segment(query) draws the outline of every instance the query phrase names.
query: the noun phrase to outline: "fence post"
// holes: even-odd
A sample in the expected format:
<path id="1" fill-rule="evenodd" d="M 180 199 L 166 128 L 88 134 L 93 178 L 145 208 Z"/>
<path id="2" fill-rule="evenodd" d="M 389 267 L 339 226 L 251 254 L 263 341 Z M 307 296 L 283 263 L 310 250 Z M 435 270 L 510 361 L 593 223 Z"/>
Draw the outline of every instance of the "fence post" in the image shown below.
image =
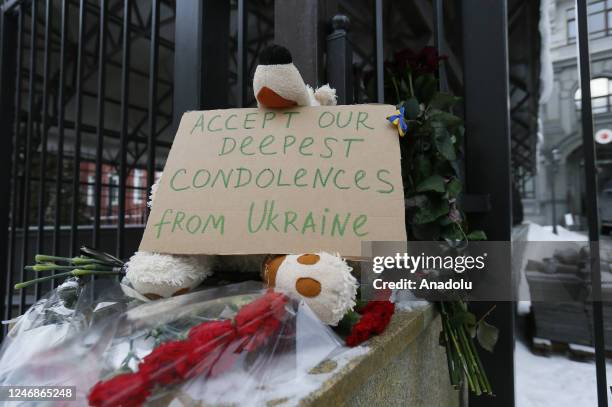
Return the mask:
<path id="1" fill-rule="evenodd" d="M 353 84 L 352 47 L 348 39 L 348 30 L 350 23 L 349 17 L 342 15 L 335 15 L 332 19 L 332 33 L 327 36 L 327 68 L 326 66 L 327 80 L 331 87 L 336 89 L 338 100 L 338 104 L 343 105 L 354 103 Z"/>
<path id="2" fill-rule="evenodd" d="M 17 42 L 16 38 L 17 22 L 11 12 L 1 8 L 0 13 L 0 87 L 2 91 L 0 101 L 0 127 L 2 131 L 4 146 L 0 151 L 0 204 L 0 263 L 6 274 L 0 278 L 0 296 L 7 292 L 12 296 L 12 288 L 6 286 L 7 281 L 11 281 L 10 274 L 12 270 L 8 266 L 9 218 L 11 191 L 11 172 L 15 114 L 15 86 Z M 4 318 L 6 310 L 6 301 L 4 297 L 0 302 L 0 316 Z M 4 330 L 0 328 L 0 338 L 3 338 Z"/>
<path id="3" fill-rule="evenodd" d="M 208 0 L 204 1 L 176 1 L 174 91 L 174 123 L 176 128 L 184 111 L 201 109 L 224 108 L 228 107 L 229 81 L 229 36 L 230 2 L 225 0 Z"/>
<path id="4" fill-rule="evenodd" d="M 465 160 L 467 194 L 490 195 L 490 206 L 486 212 L 471 214 L 470 222 L 473 229 L 483 229 L 491 241 L 511 242 L 511 179 L 508 83 L 507 0 L 486 2 L 486 7 L 480 0 L 462 0 L 465 123 L 466 131 Z M 515 330 L 514 321 L 515 301 L 499 301 L 495 302 L 473 302 L 472 306 L 477 315 L 482 315 L 492 307 L 496 307 L 489 317 L 491 323 L 499 328 L 499 340 L 493 353 L 479 352 L 496 396 L 494 400 L 483 396 L 470 396 L 470 407 L 487 406 L 513 407 L 515 403 L 514 386 L 514 352 Z M 498 274 L 500 287 L 507 287 L 507 298 L 511 298 L 514 282 L 512 273 Z M 509 250 L 504 260 L 508 265 L 511 260 Z M 487 84 L 485 91 L 482 84 Z M 481 62 L 487 60 L 486 65 Z"/>
<path id="5" fill-rule="evenodd" d="M 274 19 L 275 43 L 287 47 L 292 53 L 293 61 L 299 70 L 305 82 L 314 87 L 321 83 L 323 70 L 323 47 L 325 23 L 328 19 L 324 19 L 325 5 L 322 0 L 284 0 L 274 2 Z"/>

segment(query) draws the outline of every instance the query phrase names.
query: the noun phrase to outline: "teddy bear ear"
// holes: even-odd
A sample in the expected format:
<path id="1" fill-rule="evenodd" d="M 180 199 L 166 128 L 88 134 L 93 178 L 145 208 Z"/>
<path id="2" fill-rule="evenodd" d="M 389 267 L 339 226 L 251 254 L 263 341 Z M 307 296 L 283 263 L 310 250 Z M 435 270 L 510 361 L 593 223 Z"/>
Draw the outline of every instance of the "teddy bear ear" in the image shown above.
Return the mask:
<path id="1" fill-rule="evenodd" d="M 279 65 L 292 63 L 292 57 L 290 51 L 286 48 L 282 46 L 276 44 L 272 44 L 264 49 L 259 55 L 259 65 Z"/>

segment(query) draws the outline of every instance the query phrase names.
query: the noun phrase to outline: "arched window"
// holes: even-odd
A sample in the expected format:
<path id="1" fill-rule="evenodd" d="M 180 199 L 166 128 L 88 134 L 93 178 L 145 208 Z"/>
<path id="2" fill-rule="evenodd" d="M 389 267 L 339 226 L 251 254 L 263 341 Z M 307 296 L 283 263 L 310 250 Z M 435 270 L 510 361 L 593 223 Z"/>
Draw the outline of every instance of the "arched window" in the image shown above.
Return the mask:
<path id="1" fill-rule="evenodd" d="M 590 85 L 591 90 L 592 112 L 595 114 L 610 112 L 612 111 L 612 80 L 607 77 L 599 77 L 591 80 Z M 575 94 L 575 101 L 577 109 L 581 110 L 581 89 L 578 89 Z"/>

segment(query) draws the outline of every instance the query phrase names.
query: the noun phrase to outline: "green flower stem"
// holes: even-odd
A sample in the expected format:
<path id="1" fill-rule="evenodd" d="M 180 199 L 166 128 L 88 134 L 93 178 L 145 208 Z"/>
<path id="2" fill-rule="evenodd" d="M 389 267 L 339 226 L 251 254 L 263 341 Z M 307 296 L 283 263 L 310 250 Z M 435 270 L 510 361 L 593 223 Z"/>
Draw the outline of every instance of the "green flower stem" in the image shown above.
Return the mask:
<path id="1" fill-rule="evenodd" d="M 104 261 L 87 257 L 76 257 L 71 259 L 71 263 L 77 265 L 98 264 L 104 265 L 108 265 L 108 263 L 104 262 Z"/>
<path id="2" fill-rule="evenodd" d="M 398 87 L 396 78 L 393 76 L 391 76 L 392 83 L 395 91 L 397 101 L 398 100 L 400 100 L 399 88 Z"/>
<path id="3" fill-rule="evenodd" d="M 103 261 L 87 257 L 81 256 L 69 258 L 67 257 L 61 257 L 42 254 L 37 254 L 35 257 L 35 263 L 53 263 L 58 262 L 71 264 L 78 265 L 95 264 L 99 264 L 108 265 Z"/>
<path id="4" fill-rule="evenodd" d="M 471 370 L 467 362 L 460 346 L 453 328 L 449 321 L 444 302 L 442 302 L 441 305 L 443 312 L 443 316 L 442 321 L 446 326 L 450 336 L 455 349 L 461 362 L 464 371 L 465 371 L 469 386 L 472 391 L 476 392 L 476 385 L 473 379 Z"/>
<path id="5" fill-rule="evenodd" d="M 408 72 L 409 85 L 411 97 L 415 97 L 415 95 L 413 83 L 412 73 L 410 72 Z"/>
<path id="6" fill-rule="evenodd" d="M 480 369 L 485 386 L 484 385 L 486 392 L 490 395 L 494 394 L 493 393 L 492 387 L 490 383 L 483 365 L 481 360 L 478 356 L 477 350 L 473 340 L 471 341 L 470 342 L 470 346 L 472 351 L 476 356 L 476 360 Z"/>
<path id="7" fill-rule="evenodd" d="M 469 366 L 474 375 L 474 380 L 477 388 L 476 394 L 479 395 L 483 393 L 484 387 L 484 383 L 481 378 L 481 374 L 479 370 L 478 364 L 475 362 L 475 358 L 471 348 L 468 342 L 469 342 L 465 332 L 465 328 L 463 325 L 458 329 L 459 338 L 463 345 L 463 349 L 465 350 L 466 358 L 469 364 Z"/>
<path id="8" fill-rule="evenodd" d="M 40 272 L 51 271 L 70 270 L 74 270 L 77 266 L 73 265 L 67 266 L 63 266 L 55 264 L 38 264 L 31 266 L 26 266 L 25 270 L 29 271 Z M 104 264 L 85 264 L 78 267 L 82 269 L 88 270 L 103 271 L 113 271 L 113 267 L 102 265 Z"/>
<path id="9" fill-rule="evenodd" d="M 34 284 L 48 281 L 53 280 L 57 278 L 68 277 L 81 277 L 91 275 L 119 275 L 124 273 L 120 270 L 95 270 L 75 269 L 68 272 L 60 273 L 27 281 L 15 284 L 14 289 L 22 289 Z"/>
<path id="10" fill-rule="evenodd" d="M 35 261 L 38 263 L 42 263 L 61 262 L 65 262 L 69 263 L 72 259 L 70 258 L 54 256 L 47 255 L 41 254 L 37 254 L 35 257 Z"/>
<path id="11" fill-rule="evenodd" d="M 451 384 L 455 389 L 458 389 L 460 384 L 461 380 L 457 367 L 458 363 L 457 358 L 452 348 L 451 344 L 451 340 L 447 331 L 444 325 L 443 326 L 442 334 L 444 335 L 444 339 L 447 356 L 447 363 L 449 371 L 449 376 Z"/>

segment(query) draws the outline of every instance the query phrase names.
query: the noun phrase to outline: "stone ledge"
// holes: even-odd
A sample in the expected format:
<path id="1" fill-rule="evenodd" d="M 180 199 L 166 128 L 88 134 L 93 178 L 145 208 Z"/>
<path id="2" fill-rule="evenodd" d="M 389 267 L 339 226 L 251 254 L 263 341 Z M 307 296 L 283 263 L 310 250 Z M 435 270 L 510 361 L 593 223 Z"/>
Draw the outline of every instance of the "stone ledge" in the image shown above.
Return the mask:
<path id="1" fill-rule="evenodd" d="M 436 346 L 440 328 L 439 317 L 433 305 L 429 305 L 419 310 L 397 312 L 384 334 L 370 340 L 368 353 L 355 357 L 337 371 L 316 390 L 300 401 L 299 405 L 305 407 L 336 406 L 366 403 L 363 398 L 393 406 L 394 389 L 406 382 L 413 381 L 408 386 L 417 392 L 427 392 L 433 389 L 436 393 L 423 396 L 413 395 L 407 401 L 401 396 L 395 395 L 395 403 L 404 400 L 407 406 L 411 400 L 415 406 L 431 404 L 434 399 L 439 406 L 451 406 L 458 405 L 459 395 L 449 384 L 444 351 L 442 347 Z M 421 376 L 439 383 L 439 387 L 423 385 Z M 427 358 L 423 352 L 431 352 L 431 358 Z M 373 394 L 361 394 L 365 391 Z M 423 371 L 419 371 L 420 364 Z M 406 369 L 410 371 L 399 371 Z"/>

